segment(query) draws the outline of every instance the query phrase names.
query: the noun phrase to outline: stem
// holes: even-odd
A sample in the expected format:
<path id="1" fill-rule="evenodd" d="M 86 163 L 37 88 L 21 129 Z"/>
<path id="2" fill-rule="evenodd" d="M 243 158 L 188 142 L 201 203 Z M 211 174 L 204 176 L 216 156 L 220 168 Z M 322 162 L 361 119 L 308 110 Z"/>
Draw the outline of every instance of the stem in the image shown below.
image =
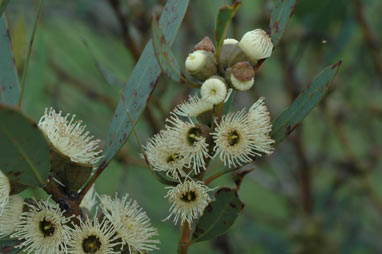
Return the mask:
<path id="1" fill-rule="evenodd" d="M 27 74 L 27 70 L 29 65 L 29 61 L 31 54 L 35 34 L 37 29 L 38 21 L 40 17 L 42 9 L 44 2 L 44 0 L 40 0 L 40 2 L 37 16 L 34 24 L 30 42 L 29 45 L 27 53 L 27 55 L 24 66 L 22 82 L 20 94 L 18 102 L 18 109 L 22 108 L 21 107 L 23 96 L 25 88 L 25 83 Z"/>
<path id="2" fill-rule="evenodd" d="M 190 240 L 189 242 L 190 234 L 190 227 L 188 222 L 184 222 L 182 226 L 181 225 L 180 237 L 178 247 L 178 254 L 186 254 L 188 253 L 188 249 L 190 245 Z"/>
<path id="3" fill-rule="evenodd" d="M 211 176 L 204 181 L 204 184 L 207 185 L 221 176 L 222 176 L 228 173 L 233 172 L 241 168 L 233 168 L 235 169 L 231 169 L 224 171 L 219 172 L 214 175 Z"/>

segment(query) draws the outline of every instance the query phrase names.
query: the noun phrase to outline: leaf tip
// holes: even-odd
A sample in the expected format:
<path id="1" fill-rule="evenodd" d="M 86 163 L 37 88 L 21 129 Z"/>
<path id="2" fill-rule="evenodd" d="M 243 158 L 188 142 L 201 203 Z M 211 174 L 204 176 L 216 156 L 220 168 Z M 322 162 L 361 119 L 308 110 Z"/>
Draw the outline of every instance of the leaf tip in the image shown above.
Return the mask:
<path id="1" fill-rule="evenodd" d="M 339 60 L 339 61 L 331 66 L 331 69 L 334 69 L 341 66 L 342 62 L 342 60 Z"/>

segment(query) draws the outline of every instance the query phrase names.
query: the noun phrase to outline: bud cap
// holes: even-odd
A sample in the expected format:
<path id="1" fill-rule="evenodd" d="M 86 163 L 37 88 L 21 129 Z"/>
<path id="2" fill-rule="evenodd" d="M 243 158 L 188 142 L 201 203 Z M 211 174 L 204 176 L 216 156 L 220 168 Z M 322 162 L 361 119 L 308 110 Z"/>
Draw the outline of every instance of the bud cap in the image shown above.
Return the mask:
<path id="1" fill-rule="evenodd" d="M 213 52 L 215 52 L 216 49 L 213 43 L 209 37 L 207 36 L 203 38 L 199 43 L 195 45 L 194 50 L 203 50 Z"/>

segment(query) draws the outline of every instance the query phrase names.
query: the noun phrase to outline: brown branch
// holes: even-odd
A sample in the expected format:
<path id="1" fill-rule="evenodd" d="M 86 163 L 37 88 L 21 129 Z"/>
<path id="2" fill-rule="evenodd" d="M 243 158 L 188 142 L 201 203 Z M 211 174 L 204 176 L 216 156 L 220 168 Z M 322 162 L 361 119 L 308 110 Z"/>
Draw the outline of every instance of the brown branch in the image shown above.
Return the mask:
<path id="1" fill-rule="evenodd" d="M 354 0 L 354 8 L 356 19 L 358 22 L 363 32 L 367 45 L 371 52 L 371 55 L 373 59 L 375 67 L 380 79 L 382 80 L 382 71 L 381 54 L 379 46 L 378 47 L 379 44 L 374 34 L 366 20 L 364 13 L 363 5 L 361 1 L 362 0 Z"/>

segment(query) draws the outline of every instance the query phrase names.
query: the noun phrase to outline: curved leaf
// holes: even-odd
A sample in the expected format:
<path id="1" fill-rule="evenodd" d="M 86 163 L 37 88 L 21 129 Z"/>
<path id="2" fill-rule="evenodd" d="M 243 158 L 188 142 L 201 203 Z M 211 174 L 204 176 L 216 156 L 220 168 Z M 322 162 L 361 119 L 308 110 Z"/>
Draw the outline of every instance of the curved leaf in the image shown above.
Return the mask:
<path id="1" fill-rule="evenodd" d="M 191 243 L 208 240 L 212 239 L 226 232 L 232 225 L 244 207 L 244 205 L 238 196 L 237 191 L 226 187 L 218 190 L 215 194 L 215 201 L 211 202 L 206 208 L 203 216 L 199 220 L 193 233 Z"/>
<path id="2" fill-rule="evenodd" d="M 12 48 L 10 35 L 8 27 L 6 20 L 5 15 L 0 16 L 0 103 L 12 105 L 16 106 L 17 105 L 20 92 L 20 88 L 19 83 L 17 72 L 16 70 L 14 57 L 12 52 Z"/>
<path id="3" fill-rule="evenodd" d="M 155 57 L 152 42 L 149 41 L 135 67 L 124 92 L 124 97 L 126 98 L 128 107 L 134 120 L 136 121 L 142 112 L 156 84 L 161 72 L 160 67 Z M 105 168 L 107 165 L 126 141 L 132 129 L 126 112 L 124 103 L 121 99 L 116 110 L 112 121 L 104 151 L 104 158 L 100 163 L 99 168 Z M 169 0 L 163 10 L 159 23 L 162 28 L 166 38 L 166 40 L 170 45 L 174 42 L 175 35 L 182 21 L 189 2 L 188 0 Z"/>
<path id="4" fill-rule="evenodd" d="M 162 30 L 158 24 L 155 17 L 152 20 L 151 29 L 152 27 L 152 40 L 156 58 L 160 66 L 162 71 L 172 80 L 176 82 L 180 82 L 181 78 L 181 71 L 178 63 L 174 55 L 171 50 L 170 46 L 168 45 Z"/>
<path id="5" fill-rule="evenodd" d="M 0 8 L 0 18 L 4 12 L 5 11 L 8 4 L 9 4 L 10 0 L 5 0 L 1 3 Z"/>
<path id="6" fill-rule="evenodd" d="M 30 186 L 44 185 L 48 176 L 50 167 L 49 154 L 49 145 L 42 132 L 34 122 L 15 109 L 0 105 L 0 168 L 8 177 L 12 183 Z"/>
<path id="7" fill-rule="evenodd" d="M 286 29 L 290 19 L 293 14 L 296 3 L 296 0 L 276 0 L 276 2 L 273 10 L 271 16 L 270 26 L 271 32 L 271 37 L 274 47 L 277 45 L 281 38 L 281 37 Z"/>
<path id="8" fill-rule="evenodd" d="M 272 126 L 271 138 L 275 141 L 275 146 L 285 139 L 303 120 L 308 114 L 321 100 L 326 94 L 328 90 L 330 83 L 338 71 L 341 64 L 341 60 L 339 62 L 331 66 L 327 67 L 321 72 L 317 75 L 310 85 L 296 98 L 292 104 L 273 121 Z"/>

